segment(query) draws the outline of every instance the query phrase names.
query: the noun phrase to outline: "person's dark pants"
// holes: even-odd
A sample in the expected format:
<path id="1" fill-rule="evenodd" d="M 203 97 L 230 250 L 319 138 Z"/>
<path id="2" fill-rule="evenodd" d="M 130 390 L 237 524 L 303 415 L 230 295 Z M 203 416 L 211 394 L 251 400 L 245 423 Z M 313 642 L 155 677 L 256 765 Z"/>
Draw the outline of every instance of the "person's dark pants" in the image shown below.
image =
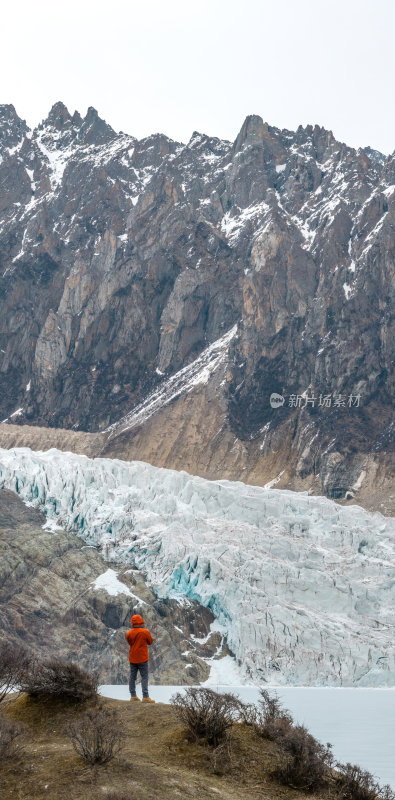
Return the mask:
<path id="1" fill-rule="evenodd" d="M 130 663 L 130 669 L 129 688 L 131 697 L 136 696 L 136 679 L 139 671 L 140 673 L 143 697 L 149 697 L 148 688 L 148 666 L 149 662 L 147 660 L 146 662 L 134 664 L 135 663 Z"/>

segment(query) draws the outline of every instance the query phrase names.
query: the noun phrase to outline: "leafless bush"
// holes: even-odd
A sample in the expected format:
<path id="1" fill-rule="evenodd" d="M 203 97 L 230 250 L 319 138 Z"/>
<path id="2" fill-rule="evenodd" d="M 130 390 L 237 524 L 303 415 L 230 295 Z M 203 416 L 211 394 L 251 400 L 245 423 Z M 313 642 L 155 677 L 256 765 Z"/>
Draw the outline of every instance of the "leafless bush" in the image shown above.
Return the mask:
<path id="1" fill-rule="evenodd" d="M 333 760 L 330 744 L 324 745 L 317 740 L 308 732 L 304 726 L 295 725 L 291 714 L 283 708 L 281 701 L 276 694 L 270 695 L 267 690 L 261 689 L 259 707 L 251 705 L 245 706 L 244 713 L 244 721 L 253 726 L 259 735 L 276 742 L 279 749 L 280 763 L 271 775 L 284 784 L 298 789 L 313 790 L 323 785 L 329 776 Z"/>
<path id="2" fill-rule="evenodd" d="M 43 661 L 32 660 L 24 674 L 20 684 L 22 690 L 33 697 L 49 697 L 63 699 L 68 699 L 74 702 L 81 702 L 97 696 L 98 678 L 96 674 L 86 672 L 73 662 L 68 662 L 58 659 L 51 659 Z"/>
<path id="3" fill-rule="evenodd" d="M 256 732 L 263 737 L 272 740 L 276 740 L 282 737 L 289 731 L 293 724 L 292 716 L 284 709 L 277 695 L 271 696 L 268 691 L 263 689 L 260 693 L 260 699 L 259 706 L 252 704 L 245 704 L 242 713 L 242 721 L 255 728 Z"/>
<path id="4" fill-rule="evenodd" d="M 395 793 L 388 784 L 382 787 L 376 782 L 373 775 L 367 771 L 362 770 L 358 765 L 352 765 L 348 763 L 344 765 L 337 763 L 336 767 L 338 774 L 336 779 L 337 789 L 340 797 L 346 800 L 395 800 Z"/>
<path id="5" fill-rule="evenodd" d="M 24 729 L 24 726 L 20 724 L 8 719 L 2 715 L 0 715 L 0 764 L 4 763 L 5 759 L 15 755 L 17 751 L 21 749 L 16 740 L 20 736 Z"/>
<path id="6" fill-rule="evenodd" d="M 273 741 L 281 739 L 289 733 L 293 726 L 293 719 L 290 713 L 284 709 L 280 700 L 275 693 L 272 697 L 267 690 L 263 689 L 260 692 L 260 706 L 256 714 L 254 726 L 258 734 Z"/>
<path id="7" fill-rule="evenodd" d="M 233 722 L 241 718 L 243 703 L 232 693 L 220 694 L 208 688 L 194 688 L 190 687 L 183 693 L 178 693 L 170 699 L 177 717 L 186 727 L 191 738 L 196 741 L 202 739 L 210 746 L 216 747 L 225 740 L 226 734 Z"/>
<path id="8" fill-rule="evenodd" d="M 115 757 L 121 751 L 124 735 L 124 731 L 115 713 L 107 709 L 100 709 L 96 711 L 91 710 L 87 712 L 77 721 L 71 724 L 66 728 L 65 732 L 70 738 L 76 752 L 89 764 L 105 764 Z"/>
<path id="9" fill-rule="evenodd" d="M 329 775 L 333 762 L 333 758 L 330 744 L 323 745 L 310 734 L 304 726 L 291 726 L 286 734 L 277 740 L 281 754 L 281 763 L 275 770 L 273 774 L 281 783 L 298 789 L 313 790 L 317 789 L 324 784 Z"/>
<path id="10" fill-rule="evenodd" d="M 8 693 L 19 689 L 21 682 L 26 671 L 29 660 L 27 652 L 24 648 L 12 643 L 2 641 L 0 644 L 0 702 L 5 698 Z"/>
<path id="11" fill-rule="evenodd" d="M 253 726 L 255 727 L 258 723 L 259 716 L 259 712 L 255 704 L 251 703 L 244 703 L 242 708 L 240 712 L 240 721 L 244 723 L 249 726 Z"/>

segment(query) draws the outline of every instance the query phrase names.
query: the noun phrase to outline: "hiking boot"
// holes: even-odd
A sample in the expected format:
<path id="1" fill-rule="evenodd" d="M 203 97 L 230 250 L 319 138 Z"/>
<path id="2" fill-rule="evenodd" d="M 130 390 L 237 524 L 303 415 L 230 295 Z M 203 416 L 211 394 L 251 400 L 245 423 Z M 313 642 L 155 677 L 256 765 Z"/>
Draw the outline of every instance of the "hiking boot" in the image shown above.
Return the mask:
<path id="1" fill-rule="evenodd" d="M 142 702 L 151 703 L 155 703 L 155 699 L 154 701 L 153 699 L 149 697 L 144 697 L 146 698 L 143 698 Z"/>
<path id="2" fill-rule="evenodd" d="M 140 698 L 136 696 L 131 696 L 130 699 L 130 701 L 139 701 L 140 703 Z"/>

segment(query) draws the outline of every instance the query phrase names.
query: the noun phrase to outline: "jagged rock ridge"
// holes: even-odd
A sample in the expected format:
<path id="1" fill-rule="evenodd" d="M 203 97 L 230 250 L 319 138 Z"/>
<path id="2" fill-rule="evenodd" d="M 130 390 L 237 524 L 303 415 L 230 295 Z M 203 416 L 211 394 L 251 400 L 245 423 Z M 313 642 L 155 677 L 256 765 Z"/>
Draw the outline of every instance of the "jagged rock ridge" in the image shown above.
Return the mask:
<path id="1" fill-rule="evenodd" d="M 113 424 L 237 324 L 237 333 L 229 347 L 226 377 L 219 388 L 227 426 L 238 442 L 257 442 L 262 459 L 278 449 L 278 440 L 292 442 L 297 454 L 296 472 L 300 479 L 321 474 L 324 492 L 343 497 L 358 482 L 362 469 L 359 454 L 375 456 L 392 448 L 394 233 L 395 159 L 365 148 L 357 151 L 335 140 L 331 132 L 317 126 L 299 127 L 296 132 L 276 129 L 255 116 L 247 117 L 234 144 L 195 132 L 186 146 L 159 134 L 140 140 L 116 132 L 90 107 L 84 119 L 58 102 L 41 125 L 31 132 L 10 105 L 0 108 L 0 415 L 11 421 L 96 431 Z M 269 401 L 273 392 L 285 397 L 284 405 L 273 409 Z"/>

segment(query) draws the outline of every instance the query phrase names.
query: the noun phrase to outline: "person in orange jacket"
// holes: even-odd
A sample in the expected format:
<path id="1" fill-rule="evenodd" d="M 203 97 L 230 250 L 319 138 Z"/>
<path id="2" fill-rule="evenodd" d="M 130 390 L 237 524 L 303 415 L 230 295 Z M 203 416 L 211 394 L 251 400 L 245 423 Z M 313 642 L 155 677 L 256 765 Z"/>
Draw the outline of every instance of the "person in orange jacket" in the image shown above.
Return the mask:
<path id="1" fill-rule="evenodd" d="M 151 633 L 144 626 L 144 621 L 139 614 L 134 614 L 131 619 L 132 629 L 126 633 L 126 638 L 130 646 L 129 655 L 130 669 L 129 688 L 131 697 L 130 701 L 140 701 L 136 694 L 136 680 L 138 672 L 140 672 L 143 696 L 143 702 L 156 702 L 149 697 L 148 688 L 148 667 L 149 659 L 148 646 L 152 645 L 153 641 Z"/>

